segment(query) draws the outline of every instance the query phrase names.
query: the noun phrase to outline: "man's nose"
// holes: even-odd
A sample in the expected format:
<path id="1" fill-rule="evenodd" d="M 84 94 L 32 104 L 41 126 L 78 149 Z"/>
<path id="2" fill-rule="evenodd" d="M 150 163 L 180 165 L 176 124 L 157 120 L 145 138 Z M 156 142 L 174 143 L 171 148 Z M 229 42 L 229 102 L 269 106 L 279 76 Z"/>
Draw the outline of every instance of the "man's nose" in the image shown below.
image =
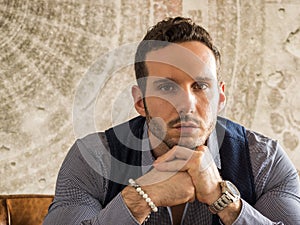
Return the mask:
<path id="1" fill-rule="evenodd" d="M 177 101 L 177 110 L 179 114 L 181 114 L 194 113 L 196 109 L 197 100 L 195 94 L 189 89 L 187 90 L 181 90 L 180 95 Z"/>

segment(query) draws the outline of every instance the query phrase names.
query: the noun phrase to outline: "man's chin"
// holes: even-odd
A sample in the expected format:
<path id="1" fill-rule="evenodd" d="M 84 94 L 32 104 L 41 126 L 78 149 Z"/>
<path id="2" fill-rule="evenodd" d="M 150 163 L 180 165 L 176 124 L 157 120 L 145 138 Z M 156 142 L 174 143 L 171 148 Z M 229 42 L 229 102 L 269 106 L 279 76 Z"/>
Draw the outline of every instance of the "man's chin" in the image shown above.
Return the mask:
<path id="1" fill-rule="evenodd" d="M 183 138 L 185 139 L 177 140 L 178 141 L 174 140 L 168 141 L 168 144 L 169 148 L 173 148 L 175 146 L 179 146 L 187 148 L 194 150 L 197 146 L 203 145 L 205 142 L 205 140 L 196 139 L 198 140 L 196 140 L 192 138 Z"/>

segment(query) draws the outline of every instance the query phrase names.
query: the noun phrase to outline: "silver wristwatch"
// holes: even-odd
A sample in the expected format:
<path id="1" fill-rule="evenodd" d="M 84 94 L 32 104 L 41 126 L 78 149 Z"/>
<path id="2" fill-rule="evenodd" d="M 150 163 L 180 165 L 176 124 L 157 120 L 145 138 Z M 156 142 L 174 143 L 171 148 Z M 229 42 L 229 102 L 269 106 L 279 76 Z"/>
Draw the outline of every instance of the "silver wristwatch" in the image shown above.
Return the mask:
<path id="1" fill-rule="evenodd" d="M 233 184 L 229 181 L 223 181 L 219 183 L 221 187 L 222 193 L 221 197 L 214 202 L 214 203 L 209 206 L 209 210 L 214 214 L 215 214 L 221 211 L 226 208 L 229 204 L 238 201 L 240 198 L 240 193 L 234 184 Z"/>

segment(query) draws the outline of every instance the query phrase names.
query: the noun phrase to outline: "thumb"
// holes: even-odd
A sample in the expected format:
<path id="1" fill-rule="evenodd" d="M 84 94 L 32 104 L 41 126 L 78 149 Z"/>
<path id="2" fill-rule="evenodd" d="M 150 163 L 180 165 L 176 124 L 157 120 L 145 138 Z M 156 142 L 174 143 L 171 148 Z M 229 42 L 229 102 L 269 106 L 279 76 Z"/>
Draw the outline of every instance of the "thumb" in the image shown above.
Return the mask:
<path id="1" fill-rule="evenodd" d="M 196 151 L 201 152 L 203 153 L 201 158 L 200 171 L 203 171 L 210 167 L 214 162 L 213 158 L 208 147 L 204 145 L 200 145 L 202 146 L 197 146 L 195 150 Z"/>

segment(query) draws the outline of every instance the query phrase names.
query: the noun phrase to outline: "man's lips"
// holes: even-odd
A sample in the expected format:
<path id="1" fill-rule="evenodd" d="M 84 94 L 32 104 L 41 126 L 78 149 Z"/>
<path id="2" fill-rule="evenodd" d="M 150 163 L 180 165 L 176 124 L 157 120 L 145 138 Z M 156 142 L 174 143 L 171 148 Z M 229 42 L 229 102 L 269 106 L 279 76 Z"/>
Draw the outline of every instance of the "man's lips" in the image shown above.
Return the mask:
<path id="1" fill-rule="evenodd" d="M 186 128 L 199 128 L 199 125 L 195 123 L 191 122 L 183 122 L 181 123 L 176 124 L 172 127 L 179 129 Z"/>
<path id="2" fill-rule="evenodd" d="M 199 131 L 199 125 L 192 122 L 181 122 L 183 123 L 179 123 L 172 127 L 175 129 L 182 135 L 186 136 L 187 135 L 189 136 Z"/>

